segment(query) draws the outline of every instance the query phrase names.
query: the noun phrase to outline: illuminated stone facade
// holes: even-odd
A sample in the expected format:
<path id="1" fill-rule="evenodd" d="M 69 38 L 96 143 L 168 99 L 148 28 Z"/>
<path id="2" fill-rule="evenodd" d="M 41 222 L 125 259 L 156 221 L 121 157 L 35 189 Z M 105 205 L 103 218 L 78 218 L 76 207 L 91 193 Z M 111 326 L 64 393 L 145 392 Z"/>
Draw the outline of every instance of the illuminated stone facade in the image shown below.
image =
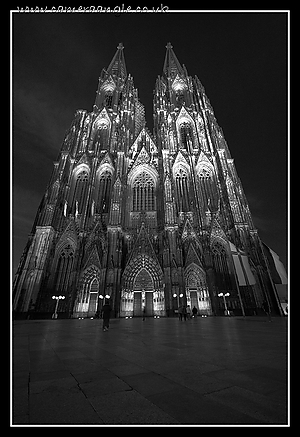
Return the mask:
<path id="1" fill-rule="evenodd" d="M 181 304 L 197 308 L 199 313 L 205 315 L 224 315 L 224 299 L 217 294 L 230 293 L 226 300 L 228 310 L 234 314 L 257 314 L 264 300 L 268 301 L 274 313 L 280 312 L 277 298 L 257 231 L 253 224 L 248 204 L 222 131 L 217 122 L 211 105 L 197 76 L 192 78 L 178 60 L 171 45 L 167 45 L 162 75 L 157 78 L 154 94 L 154 133 L 150 133 L 146 126 L 144 106 L 140 102 L 132 77 L 126 70 L 122 44 L 120 44 L 108 68 L 102 70 L 92 112 L 78 110 L 65 137 L 47 189 L 41 203 L 14 281 L 13 308 L 16 313 L 50 317 L 56 303 L 51 297 L 58 294 L 66 297 L 59 303 L 58 312 L 60 317 L 92 317 L 100 311 L 104 296 L 108 296 L 116 316 L 140 316 L 145 306 L 147 315 L 173 315 Z"/>

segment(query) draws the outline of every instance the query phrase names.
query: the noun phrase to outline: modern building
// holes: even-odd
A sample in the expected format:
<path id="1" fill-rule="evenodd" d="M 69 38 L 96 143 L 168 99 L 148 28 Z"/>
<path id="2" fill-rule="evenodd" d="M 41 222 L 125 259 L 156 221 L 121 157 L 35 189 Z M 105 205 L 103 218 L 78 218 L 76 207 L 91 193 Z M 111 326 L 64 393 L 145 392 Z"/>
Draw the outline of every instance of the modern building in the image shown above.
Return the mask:
<path id="1" fill-rule="evenodd" d="M 153 104 L 154 132 L 150 132 L 146 126 L 144 107 L 140 101 L 131 75 L 126 72 L 123 44 L 120 44 L 108 68 L 102 70 L 92 111 L 78 110 L 66 134 L 45 193 L 40 205 L 14 280 L 13 307 L 16 316 L 50 317 L 56 307 L 60 317 L 92 317 L 98 314 L 105 298 L 109 300 L 116 316 L 140 316 L 145 306 L 147 315 L 171 316 L 183 305 L 195 306 L 202 315 L 222 315 L 226 314 L 247 315 L 259 314 L 265 301 L 276 315 L 282 312 L 262 243 L 252 220 L 247 200 L 222 130 L 218 124 L 203 86 L 197 76 L 191 77 L 178 60 L 170 43 L 168 43 L 161 76 L 156 79 Z M 59 302 L 51 297 L 64 296 Z"/>

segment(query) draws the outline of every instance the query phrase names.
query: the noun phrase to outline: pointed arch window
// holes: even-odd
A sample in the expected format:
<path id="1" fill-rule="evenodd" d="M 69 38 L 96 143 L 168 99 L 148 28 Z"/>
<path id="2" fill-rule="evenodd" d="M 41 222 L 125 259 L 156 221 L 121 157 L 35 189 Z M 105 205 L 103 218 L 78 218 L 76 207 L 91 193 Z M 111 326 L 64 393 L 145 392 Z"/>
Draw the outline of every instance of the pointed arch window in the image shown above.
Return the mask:
<path id="1" fill-rule="evenodd" d="M 109 108 L 113 107 L 112 106 L 112 101 L 113 97 L 112 92 L 106 92 L 105 97 L 105 106 Z"/>
<path id="2" fill-rule="evenodd" d="M 185 169 L 181 168 L 179 168 L 175 173 L 175 183 L 177 199 L 177 204 L 179 211 L 189 211 L 189 194 L 188 196 L 189 188 L 189 182 L 188 175 Z"/>
<path id="3" fill-rule="evenodd" d="M 208 203 L 212 196 L 212 174 L 211 170 L 206 167 L 201 167 L 198 173 L 198 176 L 200 184 L 200 189 L 202 196 L 202 202 L 206 207 Z"/>
<path id="4" fill-rule="evenodd" d="M 234 189 L 233 181 L 228 177 L 226 181 L 227 188 L 229 201 L 231 208 L 233 216 L 235 222 L 241 222 L 243 221 L 243 217 L 240 205 L 240 203 L 236 194 L 235 187 Z"/>
<path id="5" fill-rule="evenodd" d="M 151 211 L 155 210 L 155 184 L 152 178 L 147 172 L 143 171 L 134 179 L 132 187 L 133 193 L 133 202 L 132 211 Z"/>
<path id="6" fill-rule="evenodd" d="M 172 191 L 171 182 L 169 178 L 170 177 L 167 177 L 165 183 L 165 192 L 166 200 L 168 201 L 172 201 Z"/>
<path id="7" fill-rule="evenodd" d="M 87 197 L 88 190 L 88 186 L 89 174 L 87 170 L 83 170 L 77 174 L 75 184 L 73 201 L 72 208 L 75 212 L 79 213 L 79 214 L 83 212 L 84 204 Z"/>
<path id="8" fill-rule="evenodd" d="M 53 184 L 52 189 L 52 190 L 49 203 L 51 204 L 56 202 L 54 201 L 56 201 L 59 189 L 59 182 L 57 181 Z"/>
<path id="9" fill-rule="evenodd" d="M 187 122 L 185 122 L 180 125 L 180 129 L 181 145 L 188 150 L 189 150 L 189 143 L 193 144 L 192 143 L 192 137 L 193 139 L 192 129 L 191 125 Z"/>
<path id="10" fill-rule="evenodd" d="M 56 272 L 55 289 L 61 294 L 66 293 L 70 282 L 70 277 L 72 270 L 74 259 L 74 251 L 71 245 L 67 244 L 62 250 L 59 256 L 57 266 Z"/>
<path id="11" fill-rule="evenodd" d="M 177 106 L 179 106 L 183 105 L 184 101 L 184 90 L 182 89 L 178 89 L 176 92 L 176 100 Z"/>
<path id="12" fill-rule="evenodd" d="M 109 209 L 110 196 L 111 196 L 112 177 L 111 173 L 107 170 L 102 173 L 101 174 L 99 178 L 99 184 L 96 202 L 96 211 L 99 213 L 107 213 Z"/>
<path id="13" fill-rule="evenodd" d="M 216 283 L 219 291 L 226 292 L 232 290 L 232 285 L 231 281 L 229 268 L 228 263 L 228 258 L 226 250 L 224 246 L 221 243 L 217 242 L 212 245 L 212 254 L 213 264 L 215 272 L 216 278 Z"/>
<path id="14" fill-rule="evenodd" d="M 108 145 L 110 130 L 109 122 L 108 124 L 106 121 L 102 121 L 97 127 L 97 132 L 95 136 L 95 143 L 99 143 L 100 145 L 100 149 L 102 150 L 106 150 Z"/>
<path id="15" fill-rule="evenodd" d="M 202 203 L 206 209 L 209 203 L 210 208 L 217 209 L 218 207 L 218 200 L 219 198 L 218 193 L 215 176 L 214 175 L 212 169 L 207 166 L 201 166 L 198 172 L 198 182 L 200 185 L 200 191 L 202 199 Z"/>

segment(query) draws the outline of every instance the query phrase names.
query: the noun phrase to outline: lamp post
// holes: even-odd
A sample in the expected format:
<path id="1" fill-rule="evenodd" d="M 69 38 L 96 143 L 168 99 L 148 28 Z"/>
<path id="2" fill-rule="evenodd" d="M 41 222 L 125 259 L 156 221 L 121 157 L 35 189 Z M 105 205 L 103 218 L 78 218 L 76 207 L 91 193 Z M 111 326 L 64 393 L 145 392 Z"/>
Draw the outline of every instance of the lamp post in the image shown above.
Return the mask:
<path id="1" fill-rule="evenodd" d="M 184 296 L 183 293 L 180 293 L 179 295 L 175 293 L 172 295 L 175 300 L 177 297 L 177 312 L 179 308 L 179 307 L 181 303 L 181 300 L 183 297 Z"/>
<path id="2" fill-rule="evenodd" d="M 101 318 L 102 314 L 103 301 L 104 297 L 101 293 L 98 297 L 100 299 L 98 308 L 97 309 L 98 314 L 98 318 Z"/>
<path id="3" fill-rule="evenodd" d="M 177 294 L 175 293 L 174 292 L 173 297 L 175 300 L 177 297 L 177 310 L 179 306 L 179 298 Z"/>
<path id="4" fill-rule="evenodd" d="M 106 294 L 104 297 L 101 293 L 98 297 L 99 298 L 101 303 L 98 308 L 97 311 L 98 317 L 101 317 L 102 307 L 103 309 L 103 303 L 104 299 L 110 299 L 110 295 Z"/>
<path id="5" fill-rule="evenodd" d="M 173 298 L 176 298 L 177 296 L 177 304 L 179 308 L 179 302 L 180 304 L 179 298 L 182 298 L 183 297 L 183 293 L 180 293 L 178 296 L 176 293 L 173 294 Z"/>
<path id="6" fill-rule="evenodd" d="M 227 306 L 226 297 L 230 296 L 230 293 L 219 293 L 218 295 L 219 297 L 223 297 L 224 304 L 225 308 L 225 315 L 229 315 L 229 312 Z"/>
<path id="7" fill-rule="evenodd" d="M 58 307 L 59 301 L 65 299 L 65 296 L 60 295 L 58 296 L 53 295 L 52 298 L 53 300 L 56 299 L 55 311 L 54 312 L 52 315 L 52 319 L 57 319 L 58 315 L 57 311 Z"/>

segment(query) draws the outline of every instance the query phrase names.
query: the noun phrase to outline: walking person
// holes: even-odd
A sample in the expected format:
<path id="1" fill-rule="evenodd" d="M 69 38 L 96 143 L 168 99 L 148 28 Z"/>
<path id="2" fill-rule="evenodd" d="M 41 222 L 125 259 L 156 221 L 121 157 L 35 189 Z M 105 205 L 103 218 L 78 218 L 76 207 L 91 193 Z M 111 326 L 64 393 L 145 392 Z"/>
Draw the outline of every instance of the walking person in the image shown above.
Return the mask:
<path id="1" fill-rule="evenodd" d="M 103 331 L 107 331 L 109 329 L 109 325 L 110 317 L 112 309 L 108 302 L 109 301 L 105 301 L 105 303 L 103 306 L 101 311 L 103 319 Z"/>
<path id="2" fill-rule="evenodd" d="M 185 306 L 183 306 L 183 311 L 182 311 L 185 322 L 187 319 L 187 310 Z"/>
<path id="3" fill-rule="evenodd" d="M 187 315 L 187 319 L 190 320 L 191 318 L 191 310 L 190 305 L 187 305 L 186 310 Z"/>
<path id="4" fill-rule="evenodd" d="M 198 311 L 196 307 L 194 306 L 192 310 L 193 318 L 196 318 L 197 317 L 197 313 Z"/>
<path id="5" fill-rule="evenodd" d="M 181 304 L 178 309 L 179 320 L 182 321 L 183 312 L 183 308 Z"/>
<path id="6" fill-rule="evenodd" d="M 146 311 L 146 306 L 144 306 L 143 309 L 143 319 L 141 320 L 145 321 Z"/>

